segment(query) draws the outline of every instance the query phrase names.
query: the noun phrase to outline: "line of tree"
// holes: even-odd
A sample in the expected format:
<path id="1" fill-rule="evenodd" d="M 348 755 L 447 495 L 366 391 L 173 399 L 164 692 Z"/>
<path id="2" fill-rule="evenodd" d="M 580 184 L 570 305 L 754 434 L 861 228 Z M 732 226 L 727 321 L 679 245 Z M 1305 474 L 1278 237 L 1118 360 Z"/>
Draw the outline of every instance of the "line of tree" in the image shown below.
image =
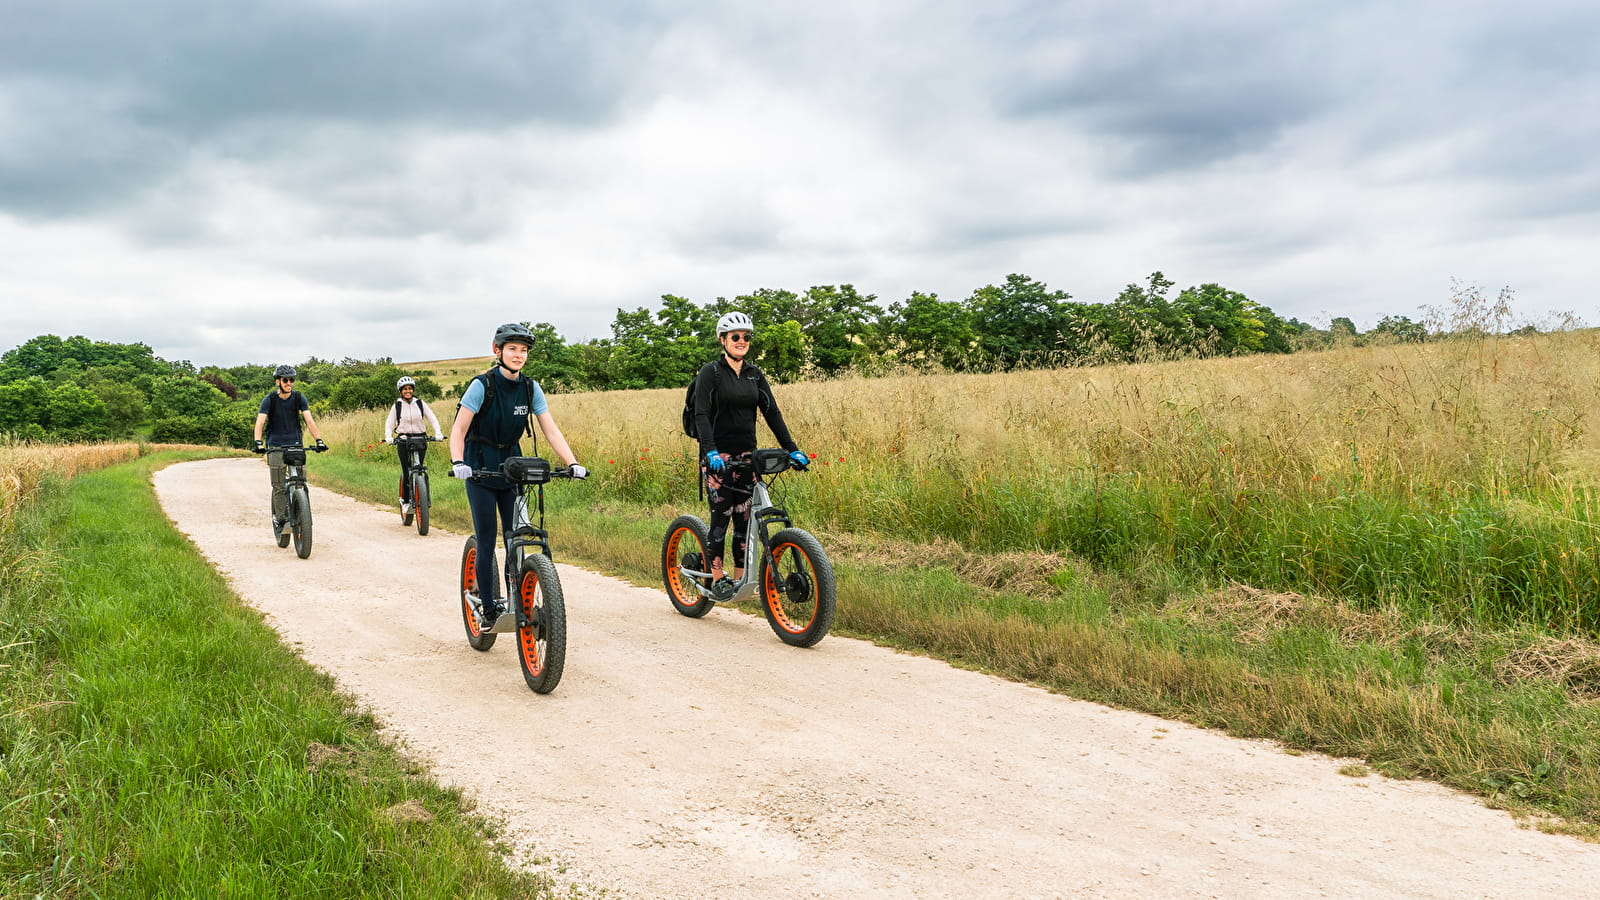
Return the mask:
<path id="1" fill-rule="evenodd" d="M 169 361 L 159 358 L 147 344 L 93 341 L 83 336 L 40 335 L 0 355 L 0 433 L 13 439 L 66 442 L 90 442 L 143 436 L 155 441 L 249 447 L 260 401 L 273 387 L 274 363 L 197 368 L 188 360 Z M 347 358 L 338 364 L 313 357 L 297 365 L 297 386 L 321 412 L 383 407 L 394 400 L 396 379 L 405 373 L 390 360 L 364 361 Z M 439 385 L 426 375 L 415 377 L 420 396 L 434 401 L 444 394 Z"/>
<path id="2" fill-rule="evenodd" d="M 538 344 L 529 360 L 540 380 L 574 389 L 632 389 L 684 385 L 701 363 L 715 355 L 714 324 L 723 313 L 736 309 L 750 314 L 758 325 L 753 359 L 777 382 L 852 372 L 874 373 L 907 366 L 959 371 L 981 371 L 1264 352 L 1287 353 L 1316 342 L 1321 332 L 1295 319 L 1285 319 L 1238 292 L 1211 283 L 1185 289 L 1168 298 L 1174 283 L 1157 271 L 1143 285 L 1131 284 L 1110 303 L 1085 303 L 1026 275 L 1012 274 L 1001 284 L 981 287 L 963 300 L 951 301 L 919 292 L 885 307 L 850 284 L 815 286 L 802 293 L 768 288 L 703 304 L 665 294 L 658 309 L 617 310 L 610 337 L 569 346 L 547 323 L 534 326 Z"/>
<path id="3" fill-rule="evenodd" d="M 1492 300 L 1473 287 L 1456 285 L 1452 318 L 1436 332 L 1403 316 L 1387 316 L 1364 335 L 1349 318 L 1335 318 L 1325 330 L 1282 316 L 1238 292 L 1210 283 L 1173 292 L 1173 282 L 1158 271 L 1106 303 L 1084 303 L 1025 275 L 1013 274 L 956 302 L 919 292 L 885 306 L 850 285 L 814 286 L 801 293 L 772 288 L 701 304 L 677 295 L 663 295 L 658 308 L 617 309 L 610 337 L 569 344 L 549 323 L 528 323 L 535 340 L 525 371 L 553 391 L 679 388 L 716 352 L 715 321 L 728 311 L 744 311 L 758 323 L 752 357 L 774 381 L 919 368 L 955 371 L 986 371 L 1261 353 L 1286 353 L 1346 344 L 1429 340 L 1442 334 L 1503 330 L 1509 314 L 1509 290 Z M 89 441 L 145 436 L 153 440 L 247 446 L 260 400 L 273 386 L 273 363 L 198 368 L 187 360 L 163 361 L 144 343 L 123 344 L 41 335 L 0 355 L 0 435 L 32 440 Z M 404 373 L 416 377 L 419 395 L 431 401 L 461 391 L 465 383 L 441 387 L 426 373 L 402 371 L 391 359 L 330 361 L 313 357 L 297 365 L 298 386 L 319 413 L 382 408 L 393 402 L 395 380 Z"/>

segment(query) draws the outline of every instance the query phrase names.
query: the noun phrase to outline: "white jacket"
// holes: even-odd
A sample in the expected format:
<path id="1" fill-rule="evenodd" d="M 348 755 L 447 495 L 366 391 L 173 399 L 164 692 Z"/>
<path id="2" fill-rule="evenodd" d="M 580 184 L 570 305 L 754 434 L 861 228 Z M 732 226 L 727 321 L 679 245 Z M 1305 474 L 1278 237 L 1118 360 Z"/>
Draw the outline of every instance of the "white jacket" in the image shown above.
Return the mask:
<path id="1" fill-rule="evenodd" d="M 434 437 L 443 439 L 439 423 L 434 413 L 420 397 L 413 397 L 410 401 L 398 400 L 390 408 L 384 427 L 383 438 L 387 440 L 398 431 L 401 434 L 425 434 L 425 425 L 431 425 Z"/>

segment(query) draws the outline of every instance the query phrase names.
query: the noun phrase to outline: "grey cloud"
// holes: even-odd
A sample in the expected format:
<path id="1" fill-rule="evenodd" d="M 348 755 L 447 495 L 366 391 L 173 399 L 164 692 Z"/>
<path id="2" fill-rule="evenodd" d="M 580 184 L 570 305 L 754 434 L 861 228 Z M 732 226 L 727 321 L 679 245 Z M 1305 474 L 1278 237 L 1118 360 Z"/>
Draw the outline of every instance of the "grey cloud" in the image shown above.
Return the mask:
<path id="1" fill-rule="evenodd" d="M 195 148 L 222 144 L 248 161 L 260 149 L 238 141 L 240 132 L 259 132 L 262 124 L 287 136 L 334 120 L 379 144 L 407 128 L 498 129 L 536 121 L 591 126 L 611 119 L 628 95 L 634 74 L 630 61 L 652 38 L 651 19 L 629 5 L 608 4 L 603 14 L 590 5 L 517 3 L 480 0 L 449 4 L 395 3 L 350 7 L 313 3 L 90 3 L 8 0 L 15 9 L 0 32 L 0 148 L 0 194 L 0 208 L 31 216 L 71 216 L 124 202 L 140 187 L 182 168 Z"/>
<path id="2" fill-rule="evenodd" d="M 1114 31 L 1078 37 L 1062 44 L 1046 43 L 1035 49 L 1033 65 L 997 86 L 1000 111 L 1008 117 L 1054 120 L 1109 142 L 1105 156 L 1115 173 L 1128 177 L 1198 168 L 1239 155 L 1266 151 L 1284 131 L 1327 111 L 1334 96 L 1313 62 L 1296 58 L 1267 24 L 1257 23 L 1249 29 L 1236 29 L 1219 22 L 1215 27 L 1177 30 L 1149 37 Z"/>
<path id="3" fill-rule="evenodd" d="M 542 118 L 588 122 L 608 114 L 627 79 L 626 59 L 647 31 L 647 19 L 625 15 L 613 3 L 604 16 L 586 5 L 497 2 L 389 3 L 356 7 L 304 2 L 240 2 L 217 6 L 157 0 L 145 3 L 38 3 L 26 13 L 29 26 L 0 41 L 0 71 L 102 84 L 132 82 L 146 95 L 137 110 L 140 120 L 186 134 L 203 134 L 245 117 L 280 116 L 367 121 L 419 119 L 449 123 L 481 124 Z"/>
<path id="4" fill-rule="evenodd" d="M 73 215 L 103 206 L 109 196 L 124 197 L 171 170 L 184 156 L 180 141 L 161 131 L 127 122 L 116 109 L 120 101 L 110 89 L 96 91 L 74 86 L 32 81 L 0 85 L 0 208 L 27 215 Z"/>

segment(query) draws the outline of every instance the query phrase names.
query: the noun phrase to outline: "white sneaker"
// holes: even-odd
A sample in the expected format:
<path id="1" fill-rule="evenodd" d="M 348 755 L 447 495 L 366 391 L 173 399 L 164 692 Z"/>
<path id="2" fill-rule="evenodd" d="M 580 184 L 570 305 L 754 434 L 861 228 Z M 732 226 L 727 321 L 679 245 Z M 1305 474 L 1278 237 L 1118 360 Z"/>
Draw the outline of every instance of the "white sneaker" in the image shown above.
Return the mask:
<path id="1" fill-rule="evenodd" d="M 402 515 L 409 515 L 412 511 L 412 505 L 410 502 L 402 501 L 400 505 Z"/>

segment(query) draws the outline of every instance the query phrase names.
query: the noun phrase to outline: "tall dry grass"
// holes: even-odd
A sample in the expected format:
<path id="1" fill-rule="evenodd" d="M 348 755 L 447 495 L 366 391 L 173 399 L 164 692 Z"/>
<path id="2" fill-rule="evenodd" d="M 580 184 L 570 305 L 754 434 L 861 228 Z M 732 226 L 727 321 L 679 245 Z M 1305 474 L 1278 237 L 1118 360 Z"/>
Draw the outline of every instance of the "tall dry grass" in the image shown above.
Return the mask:
<path id="1" fill-rule="evenodd" d="M 1584 331 L 1527 337 L 1475 339 L 1306 353 L 981 375 L 913 375 L 781 385 L 775 388 L 789 425 L 802 447 L 818 455 L 817 477 L 790 479 L 791 490 L 815 527 L 959 541 L 977 550 L 1040 549 L 1068 551 L 1116 568 L 1164 564 L 1200 577 L 1335 594 L 1373 603 L 1418 603 L 1453 616 L 1592 630 L 1599 626 L 1600 441 L 1589 427 L 1600 414 L 1600 332 Z M 593 487 L 639 503 L 683 504 L 694 501 L 693 442 L 678 432 L 680 389 L 553 395 L 551 409 L 582 459 L 602 476 Z"/>

